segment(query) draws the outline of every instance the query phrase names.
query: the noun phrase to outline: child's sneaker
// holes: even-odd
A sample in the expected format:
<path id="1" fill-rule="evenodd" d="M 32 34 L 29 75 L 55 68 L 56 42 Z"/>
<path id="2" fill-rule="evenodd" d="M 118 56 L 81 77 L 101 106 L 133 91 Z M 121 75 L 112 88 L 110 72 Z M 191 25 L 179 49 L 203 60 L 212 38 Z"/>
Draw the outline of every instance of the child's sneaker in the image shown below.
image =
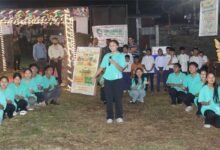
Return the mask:
<path id="1" fill-rule="evenodd" d="M 211 125 L 209 124 L 204 124 L 204 128 L 211 128 Z"/>
<path id="2" fill-rule="evenodd" d="M 34 109 L 35 108 L 29 107 L 28 106 L 28 111 L 33 111 Z"/>
<path id="3" fill-rule="evenodd" d="M 116 121 L 116 123 L 123 123 L 124 122 L 122 118 L 117 118 Z"/>
<path id="4" fill-rule="evenodd" d="M 23 116 L 27 114 L 27 111 L 23 110 L 24 111 L 20 111 L 20 115 Z"/>
<path id="5" fill-rule="evenodd" d="M 107 119 L 106 123 L 108 124 L 112 124 L 113 123 L 113 119 Z"/>
<path id="6" fill-rule="evenodd" d="M 17 116 L 17 112 L 14 112 L 13 115 L 14 117 Z"/>
<path id="7" fill-rule="evenodd" d="M 191 112 L 193 110 L 192 106 L 187 106 L 185 109 L 186 112 Z"/>

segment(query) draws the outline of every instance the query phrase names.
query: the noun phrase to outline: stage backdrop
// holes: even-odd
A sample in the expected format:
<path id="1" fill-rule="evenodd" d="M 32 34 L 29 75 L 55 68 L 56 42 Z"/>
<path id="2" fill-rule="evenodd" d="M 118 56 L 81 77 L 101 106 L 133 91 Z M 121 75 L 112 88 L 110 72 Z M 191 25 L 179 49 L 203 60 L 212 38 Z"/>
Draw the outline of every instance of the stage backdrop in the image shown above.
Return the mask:
<path id="1" fill-rule="evenodd" d="M 98 45 L 101 47 L 105 47 L 106 45 L 106 39 L 114 39 L 118 41 L 120 46 L 122 46 L 126 44 L 127 44 L 128 38 L 128 32 L 127 25 L 103 25 L 101 26 L 94 26 L 92 27 L 93 35 L 94 37 L 98 38 L 99 42 Z"/>
<path id="2" fill-rule="evenodd" d="M 218 16 L 219 4 L 219 0 L 204 0 L 200 2 L 200 17 L 199 32 L 199 36 L 213 36 L 218 35 Z"/>
<path id="3" fill-rule="evenodd" d="M 94 47 L 78 47 L 77 49 L 76 60 L 74 64 L 74 69 L 72 83 L 71 92 L 74 93 L 78 93 L 88 95 L 95 95 L 96 90 L 96 83 L 93 83 L 93 78 L 98 68 L 100 56 L 101 51 L 100 48 Z"/>

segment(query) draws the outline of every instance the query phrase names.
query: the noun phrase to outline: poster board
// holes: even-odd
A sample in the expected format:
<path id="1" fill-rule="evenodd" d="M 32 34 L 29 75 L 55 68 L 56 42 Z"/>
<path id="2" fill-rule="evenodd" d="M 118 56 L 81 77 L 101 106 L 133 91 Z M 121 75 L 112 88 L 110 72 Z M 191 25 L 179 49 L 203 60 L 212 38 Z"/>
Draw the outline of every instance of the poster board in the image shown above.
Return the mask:
<path id="1" fill-rule="evenodd" d="M 119 42 L 119 46 L 121 46 L 121 47 L 126 44 L 127 44 L 128 40 L 128 32 L 127 25 L 104 25 L 100 26 L 93 26 L 92 28 L 93 36 L 98 39 L 99 43 L 97 44 L 101 47 L 105 47 L 106 45 L 106 39 L 114 39 L 118 41 Z"/>
<path id="2" fill-rule="evenodd" d="M 218 35 L 218 16 L 219 4 L 219 0 L 204 0 L 200 2 L 200 15 L 199 32 L 199 36 L 213 36 Z"/>
<path id="3" fill-rule="evenodd" d="M 74 69 L 73 76 L 72 80 L 71 93 L 76 93 L 88 95 L 95 95 L 96 93 L 96 83 L 93 83 L 93 78 L 95 75 L 99 65 L 99 61 L 101 54 L 101 49 L 97 47 L 78 47 L 77 50 L 76 59 L 74 65 L 75 66 Z"/>

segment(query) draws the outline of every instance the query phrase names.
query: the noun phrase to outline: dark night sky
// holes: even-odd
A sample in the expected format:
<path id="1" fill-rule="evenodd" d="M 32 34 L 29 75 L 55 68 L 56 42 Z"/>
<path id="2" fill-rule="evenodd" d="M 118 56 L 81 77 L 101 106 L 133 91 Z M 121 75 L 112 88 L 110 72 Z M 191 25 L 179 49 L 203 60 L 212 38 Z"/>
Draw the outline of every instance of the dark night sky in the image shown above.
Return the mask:
<path id="1" fill-rule="evenodd" d="M 37 8 L 58 7 L 63 7 L 82 6 L 103 5 L 112 5 L 116 4 L 117 5 L 124 4 L 128 6 L 128 14 L 131 15 L 135 15 L 136 13 L 136 1 L 134 0 L 0 0 L 0 8 Z M 172 12 L 172 16 L 173 20 L 177 21 L 184 21 L 183 18 L 184 14 L 192 13 L 192 1 L 190 0 L 139 0 L 139 4 L 140 12 L 141 15 L 160 15 L 162 20 L 166 20 L 167 18 L 166 10 L 170 10 Z"/>

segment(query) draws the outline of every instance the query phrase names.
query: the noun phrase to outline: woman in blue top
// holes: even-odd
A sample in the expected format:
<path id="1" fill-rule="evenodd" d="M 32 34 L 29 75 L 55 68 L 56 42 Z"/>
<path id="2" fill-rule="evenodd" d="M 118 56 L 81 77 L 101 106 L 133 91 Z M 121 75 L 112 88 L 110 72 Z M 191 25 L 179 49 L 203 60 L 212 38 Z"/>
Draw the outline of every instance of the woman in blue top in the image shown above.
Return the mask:
<path id="1" fill-rule="evenodd" d="M 5 113 L 7 113 L 8 118 L 12 118 L 13 116 L 13 114 L 17 106 L 15 102 L 14 93 L 8 86 L 9 81 L 8 77 L 4 76 L 3 75 L 0 79 L 0 91 L 5 95 L 7 104 L 6 106 Z"/>
<path id="2" fill-rule="evenodd" d="M 144 98 L 146 94 L 145 88 L 147 83 L 147 78 L 144 77 L 143 73 L 143 69 L 141 68 L 137 68 L 135 72 L 135 76 L 132 80 L 132 83 L 130 93 L 129 93 L 132 98 L 133 99 L 129 102 L 134 104 L 137 100 L 138 101 L 142 103 L 144 103 Z"/>
<path id="3" fill-rule="evenodd" d="M 99 76 L 101 72 L 105 69 L 103 77 L 104 77 L 104 87 L 106 96 L 107 104 L 107 122 L 108 124 L 113 123 L 114 116 L 113 113 L 113 100 L 115 103 L 115 114 L 116 122 L 118 123 L 122 123 L 123 121 L 123 115 L 122 100 L 123 90 L 122 83 L 123 85 L 122 77 L 122 73 L 126 65 L 124 54 L 120 53 L 118 50 L 119 45 L 118 41 L 114 40 L 112 40 L 109 45 L 110 51 L 112 52 L 105 55 L 97 72 L 95 76 L 95 78 Z"/>
<path id="4" fill-rule="evenodd" d="M 220 89 L 218 85 L 216 85 L 215 76 L 213 73 L 208 73 L 207 78 L 207 83 L 201 90 L 199 94 L 199 96 L 198 103 L 199 101 L 202 105 L 201 109 L 201 113 L 205 116 L 205 122 L 204 127 L 206 128 L 210 128 L 211 126 L 211 125 L 216 127 L 219 128 L 220 128 L 220 99 L 219 95 L 220 93 Z"/>
<path id="5" fill-rule="evenodd" d="M 13 82 L 9 84 L 9 88 L 14 91 L 15 97 L 15 101 L 17 105 L 17 112 L 21 111 L 20 112 L 20 115 L 26 115 L 27 113 L 27 108 L 28 102 L 26 98 L 28 94 L 28 92 L 25 86 L 21 84 L 21 80 L 22 78 L 21 74 L 16 72 L 16 73 L 13 74 Z"/>

